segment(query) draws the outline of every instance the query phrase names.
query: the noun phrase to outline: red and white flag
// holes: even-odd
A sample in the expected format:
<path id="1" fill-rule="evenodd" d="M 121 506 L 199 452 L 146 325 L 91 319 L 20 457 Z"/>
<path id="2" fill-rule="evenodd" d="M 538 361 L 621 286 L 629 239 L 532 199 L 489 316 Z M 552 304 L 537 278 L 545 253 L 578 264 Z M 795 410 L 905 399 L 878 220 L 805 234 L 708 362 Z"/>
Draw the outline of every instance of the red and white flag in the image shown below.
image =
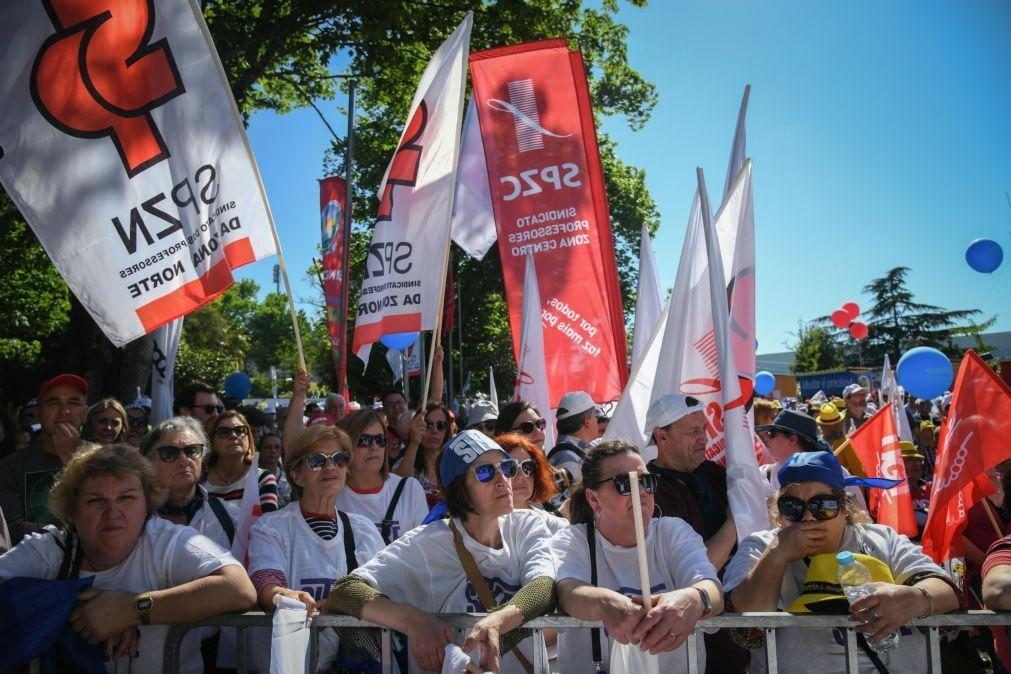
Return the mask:
<path id="1" fill-rule="evenodd" d="M 348 228 L 346 207 L 347 183 L 343 178 L 332 176 L 319 181 L 320 193 L 322 256 L 321 280 L 324 296 L 328 327 L 337 380 L 336 390 L 345 391 L 346 374 L 347 294 L 347 271 L 345 267 Z"/>
<path id="2" fill-rule="evenodd" d="M 969 350 L 961 363 L 954 387 L 951 407 L 941 430 L 927 520 L 922 538 L 924 552 L 939 563 L 962 554 L 961 534 L 967 523 L 967 513 L 975 503 L 996 490 L 984 472 L 1011 457 L 1011 389 L 973 350 Z"/>
<path id="3" fill-rule="evenodd" d="M 555 446 L 555 424 L 554 411 L 550 403 L 549 381 L 544 354 L 544 335 L 545 329 L 536 268 L 532 254 L 528 253 L 526 257 L 526 265 L 523 289 L 522 327 L 520 341 L 520 353 L 517 363 L 517 377 L 514 394 L 515 400 L 524 400 L 532 403 L 538 408 L 546 422 L 544 447 L 551 447 Z"/>
<path id="4" fill-rule="evenodd" d="M 899 443 L 899 436 L 896 424 L 893 403 L 887 403 L 849 437 L 849 442 L 863 467 L 865 476 L 901 480 L 900 484 L 890 489 L 869 489 L 869 510 L 879 524 L 884 524 L 907 536 L 915 537 L 918 533 L 909 486 Z"/>
<path id="5" fill-rule="evenodd" d="M 366 363 L 372 345 L 383 335 L 436 329 L 447 258 L 462 120 L 468 49 L 473 18 L 469 12 L 464 20 L 433 55 L 421 78 L 399 143 L 378 190 L 380 200 L 359 301 L 352 350 Z"/>
<path id="6" fill-rule="evenodd" d="M 247 557 L 251 527 L 262 514 L 262 509 L 259 491 L 258 453 L 254 453 L 250 467 L 243 480 L 243 493 L 236 522 L 235 532 L 231 548 L 232 555 L 246 567 L 248 561 Z"/>
<path id="7" fill-rule="evenodd" d="M 0 3 L 0 163 L 0 180 L 70 288 L 111 341 L 119 347 L 207 303 L 233 284 L 232 269 L 277 253 L 268 205 L 238 110 L 196 0 L 49 0 L 42 2 L 18 1 Z"/>

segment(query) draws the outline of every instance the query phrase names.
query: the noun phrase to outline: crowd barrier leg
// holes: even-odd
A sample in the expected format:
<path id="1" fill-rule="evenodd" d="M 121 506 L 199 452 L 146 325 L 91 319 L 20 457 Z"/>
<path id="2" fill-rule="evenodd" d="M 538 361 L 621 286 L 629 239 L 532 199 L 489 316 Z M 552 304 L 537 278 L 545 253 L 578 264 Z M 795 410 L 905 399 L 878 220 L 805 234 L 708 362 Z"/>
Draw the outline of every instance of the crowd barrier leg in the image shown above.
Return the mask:
<path id="1" fill-rule="evenodd" d="M 940 635 L 939 627 L 933 626 L 928 628 L 928 652 L 929 670 L 930 674 L 941 674 Z"/>
<path id="2" fill-rule="evenodd" d="M 698 659 L 699 643 L 699 639 L 704 639 L 700 630 L 696 630 L 686 640 L 687 650 L 687 668 L 688 674 L 699 674 L 699 664 Z"/>
<path id="3" fill-rule="evenodd" d="M 845 628 L 844 630 L 846 641 L 846 656 L 847 672 L 850 674 L 858 674 L 858 666 L 859 668 L 857 634 L 854 628 Z"/>
<path id="4" fill-rule="evenodd" d="M 393 653 L 392 644 L 392 631 L 383 627 L 381 631 L 381 665 L 383 674 L 392 674 Z"/>
<path id="5" fill-rule="evenodd" d="M 776 636 L 776 629 L 773 627 L 765 628 L 766 650 L 766 662 L 768 674 L 778 674 L 778 656 Z"/>

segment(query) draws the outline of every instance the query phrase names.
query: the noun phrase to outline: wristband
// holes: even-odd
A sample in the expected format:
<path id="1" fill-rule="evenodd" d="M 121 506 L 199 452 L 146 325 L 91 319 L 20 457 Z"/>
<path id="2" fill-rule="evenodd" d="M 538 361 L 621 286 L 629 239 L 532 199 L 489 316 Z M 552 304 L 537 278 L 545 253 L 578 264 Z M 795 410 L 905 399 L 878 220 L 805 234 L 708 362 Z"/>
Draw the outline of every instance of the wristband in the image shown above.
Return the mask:
<path id="1" fill-rule="evenodd" d="M 928 611 L 923 615 L 917 617 L 917 619 L 923 619 L 932 616 L 934 613 L 934 606 L 932 598 L 928 591 L 924 587 L 914 586 L 914 589 L 918 590 L 928 601 Z"/>

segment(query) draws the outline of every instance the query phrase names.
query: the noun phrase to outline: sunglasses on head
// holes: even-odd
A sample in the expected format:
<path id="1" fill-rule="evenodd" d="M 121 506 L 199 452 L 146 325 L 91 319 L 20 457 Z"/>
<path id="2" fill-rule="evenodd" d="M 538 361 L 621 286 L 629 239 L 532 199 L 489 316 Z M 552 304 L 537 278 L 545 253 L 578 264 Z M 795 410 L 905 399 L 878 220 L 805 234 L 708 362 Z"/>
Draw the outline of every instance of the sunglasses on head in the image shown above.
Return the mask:
<path id="1" fill-rule="evenodd" d="M 233 436 L 240 437 L 246 436 L 249 432 L 249 427 L 242 425 L 237 426 L 220 426 L 215 429 L 215 437 L 220 438 L 228 438 Z"/>
<path id="2" fill-rule="evenodd" d="M 366 448 L 372 444 L 374 444 L 378 447 L 383 448 L 387 446 L 387 437 L 385 433 L 381 433 L 373 435 L 363 434 L 358 437 L 356 445 L 360 448 Z"/>
<path id="3" fill-rule="evenodd" d="M 785 519 L 792 522 L 798 522 L 803 520 L 805 510 L 811 513 L 814 518 L 819 521 L 826 521 L 836 518 L 842 510 L 842 499 L 834 494 L 815 495 L 807 501 L 794 496 L 784 495 L 778 499 L 777 504 L 780 515 Z"/>
<path id="4" fill-rule="evenodd" d="M 605 483 L 609 482 L 613 483 L 614 487 L 621 496 L 629 496 L 631 493 L 631 479 L 628 473 L 622 473 L 595 483 L 588 486 L 595 488 Z M 642 489 L 649 494 L 653 494 L 657 488 L 659 475 L 651 473 L 639 474 L 639 482 Z"/>
<path id="5" fill-rule="evenodd" d="M 350 454 L 345 451 L 339 451 L 329 455 L 321 452 L 313 452 L 306 457 L 306 464 L 311 471 L 320 471 L 324 469 L 328 461 L 332 462 L 335 468 L 346 467 L 350 460 Z"/>
<path id="6" fill-rule="evenodd" d="M 214 414 L 219 414 L 225 410 L 224 406 L 220 403 L 216 405 L 207 404 L 194 406 L 195 409 L 202 409 L 205 413 L 209 415 Z"/>
<path id="7" fill-rule="evenodd" d="M 188 445 L 181 448 L 173 445 L 168 445 L 159 447 L 155 450 L 159 457 L 163 462 L 170 463 L 176 462 L 181 452 L 185 454 L 188 459 L 194 460 L 198 460 L 202 457 L 205 448 L 203 444 L 196 443 Z"/>
<path id="8" fill-rule="evenodd" d="M 497 472 L 501 471 L 502 475 L 507 479 L 514 478 L 520 465 L 514 460 L 508 458 L 497 463 L 488 464 L 484 464 L 474 467 L 474 473 L 477 479 L 481 483 L 487 483 L 491 481 L 495 478 Z"/>
<path id="9" fill-rule="evenodd" d="M 542 418 L 534 422 L 528 421 L 523 422 L 513 428 L 512 431 L 519 431 L 521 434 L 528 435 L 532 434 L 535 429 L 543 431 L 546 427 L 546 420 Z"/>
<path id="10" fill-rule="evenodd" d="M 436 430 L 440 432 L 444 432 L 448 427 L 448 423 L 445 421 L 430 421 L 426 420 L 425 424 L 427 430 Z"/>

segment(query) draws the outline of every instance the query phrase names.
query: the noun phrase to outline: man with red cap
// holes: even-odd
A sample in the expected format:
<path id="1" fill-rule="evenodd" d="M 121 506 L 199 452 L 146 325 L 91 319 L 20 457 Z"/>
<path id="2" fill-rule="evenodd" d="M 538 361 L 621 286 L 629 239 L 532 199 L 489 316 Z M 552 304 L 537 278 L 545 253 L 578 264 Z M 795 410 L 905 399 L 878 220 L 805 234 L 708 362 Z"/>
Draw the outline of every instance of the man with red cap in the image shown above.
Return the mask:
<path id="1" fill-rule="evenodd" d="M 17 543 L 27 534 L 40 529 L 51 521 L 47 500 L 50 489 L 56 476 L 81 444 L 81 431 L 86 419 L 88 386 L 81 377 L 71 374 L 61 374 L 41 384 L 37 397 L 38 407 L 37 417 L 42 430 L 29 447 L 6 457 L 0 463 L 0 505 L 10 530 L 12 543 Z"/>

